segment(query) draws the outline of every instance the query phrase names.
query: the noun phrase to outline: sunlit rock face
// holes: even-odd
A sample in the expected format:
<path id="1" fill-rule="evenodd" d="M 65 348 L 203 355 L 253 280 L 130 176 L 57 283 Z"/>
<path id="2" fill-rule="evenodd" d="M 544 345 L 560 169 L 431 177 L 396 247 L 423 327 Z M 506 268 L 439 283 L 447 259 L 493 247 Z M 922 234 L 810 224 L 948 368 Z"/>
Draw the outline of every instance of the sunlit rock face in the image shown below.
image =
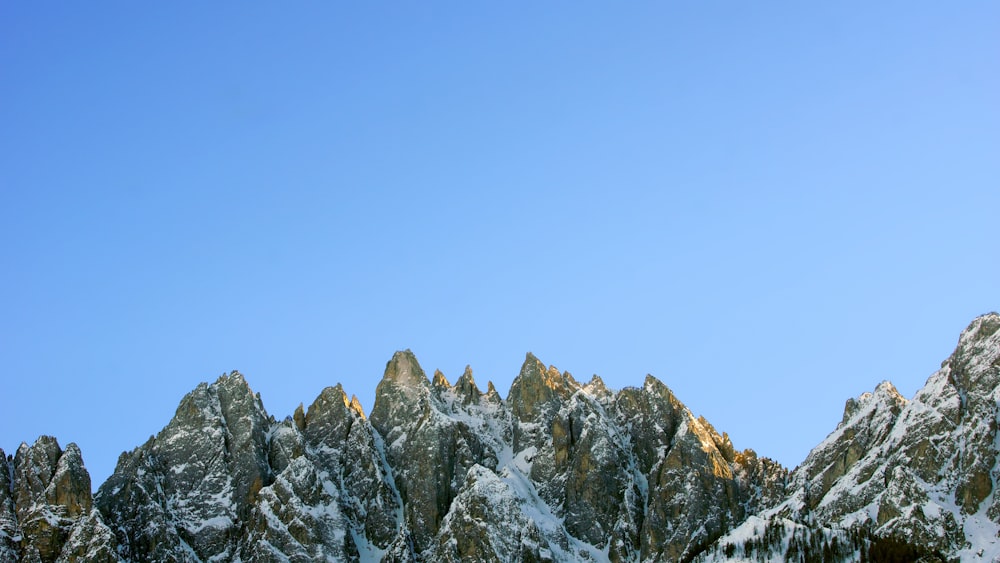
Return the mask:
<path id="1" fill-rule="evenodd" d="M 704 418 L 697 418 L 659 381 L 649 375 L 642 388 L 622 390 L 615 398 L 615 411 L 622 427 L 629 428 L 637 466 L 648 488 L 640 535 L 642 539 L 640 556 L 644 560 L 680 560 L 688 558 L 749 514 L 768 506 L 782 495 L 787 472 L 778 464 L 766 459 L 759 459 L 753 451 L 735 452 L 728 436 L 720 435 Z"/>
<path id="2" fill-rule="evenodd" d="M 792 472 L 750 450 L 740 451 L 705 419 L 696 416 L 661 382 L 649 375 L 641 386 L 612 391 L 596 375 L 586 384 L 529 354 L 504 400 L 490 382 L 482 392 L 469 367 L 453 384 L 439 371 L 429 378 L 410 351 L 397 352 L 386 365 L 370 418 L 340 385 L 324 389 L 314 401 L 281 421 L 271 417 L 241 374 L 234 372 L 199 386 L 182 399 L 173 419 L 144 445 L 121 455 L 116 470 L 93 499 L 79 449 L 44 437 L 10 457 L 0 455 L 0 561 L 261 562 L 352 561 L 716 561 L 737 558 L 795 561 L 816 549 L 828 561 L 876 560 L 891 557 L 1000 558 L 1000 501 L 996 491 L 1000 369 L 1000 316 L 977 318 L 962 335 L 955 352 L 912 400 L 906 400 L 887 382 L 847 403 L 841 424 Z"/>

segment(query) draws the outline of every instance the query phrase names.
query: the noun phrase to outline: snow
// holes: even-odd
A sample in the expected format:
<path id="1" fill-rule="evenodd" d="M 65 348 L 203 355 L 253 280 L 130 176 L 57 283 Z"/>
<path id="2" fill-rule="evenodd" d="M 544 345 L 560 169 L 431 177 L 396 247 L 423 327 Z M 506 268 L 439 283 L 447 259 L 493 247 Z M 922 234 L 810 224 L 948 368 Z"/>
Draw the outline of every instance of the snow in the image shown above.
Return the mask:
<path id="1" fill-rule="evenodd" d="M 194 524 L 190 524 L 186 526 L 187 531 L 192 534 L 196 534 L 207 528 L 212 528 L 222 530 L 229 528 L 233 525 L 233 519 L 228 516 L 222 515 L 200 520 Z"/>

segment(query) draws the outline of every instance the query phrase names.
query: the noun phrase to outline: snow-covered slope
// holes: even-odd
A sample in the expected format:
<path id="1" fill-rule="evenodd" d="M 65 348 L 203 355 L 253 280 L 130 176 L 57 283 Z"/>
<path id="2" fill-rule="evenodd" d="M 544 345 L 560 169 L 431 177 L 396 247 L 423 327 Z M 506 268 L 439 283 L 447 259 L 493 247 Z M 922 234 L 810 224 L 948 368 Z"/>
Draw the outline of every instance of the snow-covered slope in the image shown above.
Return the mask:
<path id="1" fill-rule="evenodd" d="M 764 520 L 793 522 L 823 534 L 857 532 L 866 542 L 884 546 L 877 538 L 891 538 L 923 553 L 947 559 L 1000 561 L 1000 497 L 996 485 L 998 475 L 1000 396 L 1000 316 L 992 313 L 978 318 L 961 334 L 957 348 L 912 400 L 906 400 L 886 381 L 870 392 L 847 402 L 842 423 L 791 474 L 788 499 L 760 515 Z M 738 529 L 718 541 L 718 546 L 748 541 L 746 529 Z"/>

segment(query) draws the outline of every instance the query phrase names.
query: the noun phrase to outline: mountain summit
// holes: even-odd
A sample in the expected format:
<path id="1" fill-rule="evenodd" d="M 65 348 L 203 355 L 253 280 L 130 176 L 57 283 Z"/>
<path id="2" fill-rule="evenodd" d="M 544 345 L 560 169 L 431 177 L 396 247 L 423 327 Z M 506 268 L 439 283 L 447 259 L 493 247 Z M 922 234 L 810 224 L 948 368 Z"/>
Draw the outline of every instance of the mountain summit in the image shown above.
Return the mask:
<path id="1" fill-rule="evenodd" d="M 419 561 L 690 561 L 694 560 L 863 561 L 889 558 L 987 560 L 1000 558 L 1000 496 L 996 492 L 1000 390 L 1000 315 L 977 318 L 962 334 L 957 348 L 912 400 L 904 399 L 888 381 L 846 403 L 841 423 L 794 471 L 735 446 L 706 420 L 695 416 L 660 380 L 648 375 L 642 385 L 612 392 L 596 375 L 586 384 L 529 354 L 504 400 L 490 382 L 485 393 L 477 387 L 469 367 L 453 385 L 438 371 L 431 382 L 411 351 L 397 352 L 387 364 L 370 417 L 339 385 L 324 389 L 311 405 L 280 421 L 268 414 L 241 374 L 234 372 L 199 386 L 182 399 L 173 419 L 151 440 L 120 457 L 114 473 L 93 495 L 79 449 L 45 436 L 9 457 L 0 453 L 0 561 L 194 562 Z"/>

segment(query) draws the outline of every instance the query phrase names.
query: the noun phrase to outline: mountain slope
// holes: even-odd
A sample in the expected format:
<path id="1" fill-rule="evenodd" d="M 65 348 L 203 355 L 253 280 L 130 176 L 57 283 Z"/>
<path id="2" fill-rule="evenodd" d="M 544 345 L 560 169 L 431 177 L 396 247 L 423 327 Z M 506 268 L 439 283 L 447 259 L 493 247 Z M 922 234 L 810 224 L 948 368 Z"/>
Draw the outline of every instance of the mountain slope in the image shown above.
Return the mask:
<path id="1" fill-rule="evenodd" d="M 842 422 L 791 474 L 788 499 L 761 515 L 765 520 L 784 521 L 818 530 L 861 530 L 871 538 L 895 538 L 941 558 L 992 561 L 1000 558 L 1000 496 L 996 488 L 1000 450 L 997 431 L 1000 413 L 1000 315 L 990 314 L 975 319 L 961 335 L 956 349 L 912 400 L 906 400 L 886 381 L 873 390 L 847 402 Z M 742 532 L 741 542 L 760 540 L 760 534 Z M 719 540 L 721 545 L 737 542 L 729 537 Z"/>

